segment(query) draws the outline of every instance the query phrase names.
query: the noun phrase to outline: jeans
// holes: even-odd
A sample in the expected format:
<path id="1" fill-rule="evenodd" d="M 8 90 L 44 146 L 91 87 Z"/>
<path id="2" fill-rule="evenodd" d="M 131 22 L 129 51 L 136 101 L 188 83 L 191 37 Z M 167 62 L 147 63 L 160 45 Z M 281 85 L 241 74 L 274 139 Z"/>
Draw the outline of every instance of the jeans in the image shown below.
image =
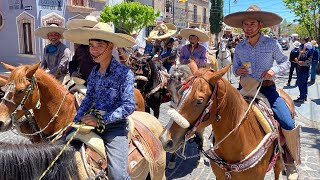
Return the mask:
<path id="1" fill-rule="evenodd" d="M 312 81 L 315 81 L 316 77 L 316 70 L 318 63 L 318 61 L 312 61 L 311 70 L 311 74 L 310 72 L 311 78 L 310 80 Z"/>
<path id="2" fill-rule="evenodd" d="M 289 110 L 283 99 L 281 98 L 276 90 L 276 86 L 274 85 L 269 86 L 261 87 L 260 92 L 264 95 L 265 95 L 269 102 L 272 109 L 274 113 L 275 119 L 278 120 L 279 123 L 282 128 L 286 130 L 292 130 L 294 127 L 294 122 L 292 118 Z"/>
<path id="3" fill-rule="evenodd" d="M 128 173 L 128 153 L 129 149 L 128 136 L 127 121 L 125 120 L 126 121 L 114 122 L 116 123 L 107 124 L 105 129 L 103 133 L 102 134 L 98 133 L 97 134 L 101 136 L 104 141 L 106 148 L 107 154 L 108 172 L 108 176 L 109 180 L 126 180 L 131 179 Z"/>
<path id="4" fill-rule="evenodd" d="M 292 78 L 293 72 L 296 68 L 297 66 L 297 64 L 293 62 L 291 62 L 290 70 L 289 74 L 288 83 L 290 84 Z M 297 73 L 297 70 L 296 71 Z"/>
<path id="5" fill-rule="evenodd" d="M 298 82 L 298 86 L 300 93 L 300 98 L 307 98 L 308 90 L 308 85 L 307 83 L 309 75 L 309 71 L 310 67 L 308 66 L 297 66 L 298 74 L 298 78 L 297 76 Z"/>

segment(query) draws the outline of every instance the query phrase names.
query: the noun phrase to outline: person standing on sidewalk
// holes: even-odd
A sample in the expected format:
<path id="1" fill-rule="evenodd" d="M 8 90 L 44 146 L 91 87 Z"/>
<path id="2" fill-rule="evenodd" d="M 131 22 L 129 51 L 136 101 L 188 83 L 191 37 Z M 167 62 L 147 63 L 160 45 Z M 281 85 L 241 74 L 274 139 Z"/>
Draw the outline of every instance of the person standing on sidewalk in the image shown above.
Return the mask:
<path id="1" fill-rule="evenodd" d="M 242 29 L 246 36 L 246 39 L 240 42 L 236 47 L 234 57 L 232 70 L 235 76 L 240 76 L 242 77 L 249 76 L 259 81 L 263 80 L 262 86 L 260 91 L 267 98 L 274 113 L 275 118 L 279 123 L 286 140 L 287 149 L 290 152 L 291 158 L 285 158 L 285 165 L 288 179 L 298 179 L 298 173 L 295 165 L 301 163 L 300 156 L 300 140 L 299 136 L 300 132 L 300 126 L 295 126 L 294 121 L 287 106 L 278 93 L 273 79 L 277 73 L 283 72 L 289 68 L 290 63 L 288 58 L 284 53 L 279 43 L 274 39 L 265 36 L 259 31 L 264 27 L 270 27 L 281 23 L 282 19 L 279 15 L 271 12 L 262 11 L 257 5 L 251 5 L 246 11 L 238 12 L 230 14 L 224 17 L 224 22 L 229 26 Z M 246 64 L 251 66 L 252 68 L 247 68 Z M 293 158 L 296 162 L 296 164 L 294 163 Z M 276 63 L 274 66 L 274 60 Z"/>
<path id="2" fill-rule="evenodd" d="M 316 71 L 318 63 L 320 59 L 319 54 L 319 48 L 317 42 L 314 40 L 311 41 L 311 42 L 313 46 L 314 50 L 313 55 L 311 67 L 311 74 L 310 72 L 311 77 L 309 82 L 307 83 L 309 84 L 313 84 L 315 83 L 316 75 Z"/>
<path id="3" fill-rule="evenodd" d="M 289 75 L 287 86 L 290 86 L 291 81 L 294 69 L 295 71 L 296 69 L 296 75 L 297 73 L 297 63 L 295 61 L 295 57 L 296 59 L 299 55 L 300 50 L 299 49 L 301 43 L 298 41 L 296 41 L 293 43 L 294 49 L 292 49 L 290 53 L 290 57 L 289 59 L 291 63 Z M 297 82 L 296 80 L 296 84 L 297 86 Z"/>

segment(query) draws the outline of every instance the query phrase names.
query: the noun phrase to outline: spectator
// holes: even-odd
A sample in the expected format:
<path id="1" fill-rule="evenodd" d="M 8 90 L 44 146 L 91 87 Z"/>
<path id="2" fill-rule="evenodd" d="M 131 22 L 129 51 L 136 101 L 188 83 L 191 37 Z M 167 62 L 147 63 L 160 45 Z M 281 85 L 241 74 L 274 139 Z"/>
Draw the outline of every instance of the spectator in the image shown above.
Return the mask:
<path id="1" fill-rule="evenodd" d="M 293 72 L 297 67 L 297 63 L 296 65 L 295 58 L 297 58 L 299 56 L 300 48 L 300 44 L 302 44 L 298 41 L 296 41 L 293 43 L 294 49 L 292 49 L 290 53 L 290 57 L 289 59 L 291 64 L 290 68 L 289 77 L 288 81 L 287 86 L 290 86 L 291 81 L 293 73 Z M 297 71 L 296 69 L 296 73 L 297 75 Z M 297 86 L 297 82 L 296 80 L 296 84 Z"/>
<path id="2" fill-rule="evenodd" d="M 310 82 L 307 83 L 309 84 L 313 84 L 315 83 L 316 75 L 316 69 L 318 64 L 319 58 L 319 48 L 317 42 L 314 40 L 311 41 L 311 42 L 313 46 L 314 49 L 311 67 L 311 77 Z"/>

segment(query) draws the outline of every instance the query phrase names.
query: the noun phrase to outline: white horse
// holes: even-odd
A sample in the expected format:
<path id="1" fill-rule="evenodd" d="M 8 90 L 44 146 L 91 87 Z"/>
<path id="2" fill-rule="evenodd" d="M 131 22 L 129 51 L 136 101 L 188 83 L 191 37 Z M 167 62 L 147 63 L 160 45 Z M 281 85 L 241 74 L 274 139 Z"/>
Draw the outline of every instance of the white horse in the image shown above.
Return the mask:
<path id="1" fill-rule="evenodd" d="M 219 69 L 221 69 L 232 63 L 231 55 L 231 51 L 227 48 L 228 43 L 228 39 L 222 39 L 220 42 L 219 47 L 219 51 L 217 59 L 220 61 L 218 61 Z M 231 67 L 227 72 L 227 78 L 231 83 Z"/>

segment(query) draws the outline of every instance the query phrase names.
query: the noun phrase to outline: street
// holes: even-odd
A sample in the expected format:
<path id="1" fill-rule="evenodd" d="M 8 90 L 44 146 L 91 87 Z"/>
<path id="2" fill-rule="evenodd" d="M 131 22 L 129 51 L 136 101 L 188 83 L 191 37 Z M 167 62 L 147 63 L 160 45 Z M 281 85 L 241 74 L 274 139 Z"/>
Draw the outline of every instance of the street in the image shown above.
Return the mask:
<path id="1" fill-rule="evenodd" d="M 311 180 L 320 179 L 320 152 L 319 154 L 320 146 L 320 134 L 319 130 L 320 126 L 320 77 L 317 75 L 316 83 L 310 86 L 309 89 L 308 100 L 303 104 L 296 104 L 296 109 L 297 115 L 295 121 L 302 126 L 301 137 L 301 153 L 302 163 L 299 167 L 300 179 L 304 179 Z M 194 143 L 188 143 L 186 151 L 187 160 L 183 160 L 178 157 L 177 160 L 176 168 L 171 170 L 167 169 L 166 174 L 168 180 L 175 179 L 194 180 L 215 179 L 215 177 L 211 170 L 208 159 L 206 158 L 203 166 L 197 166 L 197 162 L 199 157 L 199 153 L 197 149 L 197 145 Z M 282 88 L 290 95 L 292 99 L 296 99 L 299 95 L 299 91 L 297 87 L 287 87 L 286 85 L 288 77 L 288 72 L 287 72 L 277 76 L 276 83 L 278 88 Z M 8 132 L 0 133 L 0 142 L 23 143 L 21 142 L 28 143 L 28 140 L 9 131 Z M 165 126 L 169 120 L 167 113 L 169 103 L 161 104 L 161 110 L 159 120 Z M 205 137 L 207 140 L 204 148 L 206 151 L 209 147 L 208 138 L 210 134 L 210 128 L 207 128 L 205 132 Z M 273 179 L 272 169 L 268 174 L 265 179 Z M 237 78 L 233 77 L 234 87 L 237 87 Z M 294 84 L 296 77 L 294 73 L 293 81 L 292 84 Z M 289 55 L 290 51 L 289 49 L 285 54 Z M 170 157 L 169 153 L 167 155 L 167 161 Z M 287 179 L 284 175 L 283 179 Z"/>

